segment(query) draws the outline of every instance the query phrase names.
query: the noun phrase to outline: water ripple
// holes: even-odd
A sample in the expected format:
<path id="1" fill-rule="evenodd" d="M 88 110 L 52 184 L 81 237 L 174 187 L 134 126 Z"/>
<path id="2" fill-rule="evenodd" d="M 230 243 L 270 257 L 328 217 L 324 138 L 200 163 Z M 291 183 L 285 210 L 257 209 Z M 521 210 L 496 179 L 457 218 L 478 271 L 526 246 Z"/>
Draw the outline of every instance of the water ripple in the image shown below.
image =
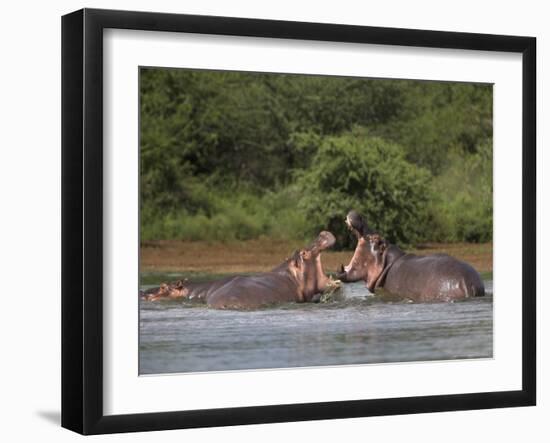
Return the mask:
<path id="1" fill-rule="evenodd" d="M 142 374 L 292 367 L 391 362 L 422 361 L 464 358 L 491 357 L 493 352 L 493 306 L 492 281 L 487 281 L 486 286 L 491 292 L 488 296 L 457 303 L 437 303 L 415 304 L 400 302 L 390 302 L 368 293 L 362 283 L 345 285 L 344 299 L 322 304 L 286 304 L 275 308 L 252 311 L 221 311 L 179 302 L 142 303 L 140 309 L 140 370 Z"/>

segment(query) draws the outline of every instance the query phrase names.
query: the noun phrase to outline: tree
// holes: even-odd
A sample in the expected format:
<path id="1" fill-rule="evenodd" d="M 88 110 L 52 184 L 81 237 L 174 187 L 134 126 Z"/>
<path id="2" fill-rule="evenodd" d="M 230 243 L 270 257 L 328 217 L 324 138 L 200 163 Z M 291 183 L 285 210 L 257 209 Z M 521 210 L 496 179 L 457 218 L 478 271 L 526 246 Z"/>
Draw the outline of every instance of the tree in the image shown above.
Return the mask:
<path id="1" fill-rule="evenodd" d="M 365 215 L 370 226 L 379 231 L 391 241 L 408 244 L 417 240 L 424 234 L 427 205 L 431 197 L 429 184 L 431 176 L 428 171 L 407 162 L 403 148 L 398 145 L 370 135 L 363 129 L 357 128 L 351 132 L 338 136 L 327 137 L 322 139 L 309 169 L 298 173 L 297 184 L 303 195 L 299 203 L 301 209 L 305 210 L 314 232 L 320 229 L 327 229 L 337 233 L 345 232 L 344 223 L 345 214 L 352 208 Z M 346 239 L 340 237 L 341 244 L 346 244 Z"/>

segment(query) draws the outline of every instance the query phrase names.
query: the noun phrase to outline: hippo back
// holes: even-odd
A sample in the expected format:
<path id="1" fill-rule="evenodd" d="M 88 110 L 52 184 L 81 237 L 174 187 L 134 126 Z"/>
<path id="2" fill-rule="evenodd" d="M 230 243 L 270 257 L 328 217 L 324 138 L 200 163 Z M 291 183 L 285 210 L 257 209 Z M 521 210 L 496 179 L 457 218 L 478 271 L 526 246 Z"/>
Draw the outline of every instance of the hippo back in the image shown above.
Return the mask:
<path id="1" fill-rule="evenodd" d="M 479 274 L 471 265 L 445 254 L 437 254 L 425 256 L 419 256 L 412 254 L 406 254 L 399 258 L 391 265 L 381 286 L 390 293 L 399 295 L 417 302 L 438 301 L 450 301 L 485 295 L 483 282 Z"/>
<path id="2" fill-rule="evenodd" d="M 271 272 L 253 276 L 238 276 L 233 278 L 222 285 L 209 292 L 207 299 L 207 303 L 211 307 L 219 309 L 255 309 L 283 302 L 295 302 L 299 297 L 296 284 L 288 275 L 275 272 Z"/>

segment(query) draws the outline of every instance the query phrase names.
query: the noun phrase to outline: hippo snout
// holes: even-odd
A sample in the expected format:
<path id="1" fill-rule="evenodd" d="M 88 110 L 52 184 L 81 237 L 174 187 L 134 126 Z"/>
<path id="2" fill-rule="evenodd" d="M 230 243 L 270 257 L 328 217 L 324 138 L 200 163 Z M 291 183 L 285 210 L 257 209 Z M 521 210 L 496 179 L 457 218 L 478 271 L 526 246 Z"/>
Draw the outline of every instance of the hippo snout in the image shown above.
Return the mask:
<path id="1" fill-rule="evenodd" d="M 336 240 L 334 236 L 331 232 L 327 231 L 321 231 L 316 239 L 307 249 L 315 255 L 326 249 L 331 248 L 335 244 Z"/>
<path id="2" fill-rule="evenodd" d="M 328 231 L 322 231 L 319 235 L 319 242 L 322 249 L 332 248 L 331 247 L 335 245 L 336 240 L 335 236 L 330 232 Z"/>

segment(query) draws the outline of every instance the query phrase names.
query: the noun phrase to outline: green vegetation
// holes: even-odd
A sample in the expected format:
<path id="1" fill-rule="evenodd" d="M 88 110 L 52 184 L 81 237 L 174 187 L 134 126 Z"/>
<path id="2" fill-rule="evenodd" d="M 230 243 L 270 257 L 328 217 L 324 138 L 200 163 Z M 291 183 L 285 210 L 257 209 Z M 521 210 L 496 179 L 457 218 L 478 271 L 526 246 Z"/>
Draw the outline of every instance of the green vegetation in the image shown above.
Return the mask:
<path id="1" fill-rule="evenodd" d="M 226 240 L 244 240 L 265 236 L 277 239 L 308 239 L 320 229 L 329 229 L 337 235 L 341 247 L 348 241 L 343 226 L 344 215 L 352 207 L 366 214 L 370 223 L 392 241 L 409 244 L 425 241 L 490 241 L 492 237 L 492 87 L 488 85 L 291 75 L 159 69 L 142 69 L 140 76 L 141 239 Z"/>
<path id="2" fill-rule="evenodd" d="M 426 225 L 426 213 L 417 208 L 426 207 L 430 201 L 430 184 L 431 174 L 424 168 L 415 166 L 407 161 L 402 147 L 378 137 L 371 137 L 363 130 L 356 130 L 339 136 L 327 136 L 316 142 L 318 148 L 308 169 L 300 172 L 295 186 L 307 196 L 301 199 L 298 207 L 303 209 L 315 231 L 326 228 L 335 233 L 345 233 L 344 217 L 350 208 L 354 208 L 366 217 L 372 227 L 383 232 L 385 236 L 399 243 L 414 241 L 422 238 Z M 344 235 L 341 241 L 349 237 Z"/>

